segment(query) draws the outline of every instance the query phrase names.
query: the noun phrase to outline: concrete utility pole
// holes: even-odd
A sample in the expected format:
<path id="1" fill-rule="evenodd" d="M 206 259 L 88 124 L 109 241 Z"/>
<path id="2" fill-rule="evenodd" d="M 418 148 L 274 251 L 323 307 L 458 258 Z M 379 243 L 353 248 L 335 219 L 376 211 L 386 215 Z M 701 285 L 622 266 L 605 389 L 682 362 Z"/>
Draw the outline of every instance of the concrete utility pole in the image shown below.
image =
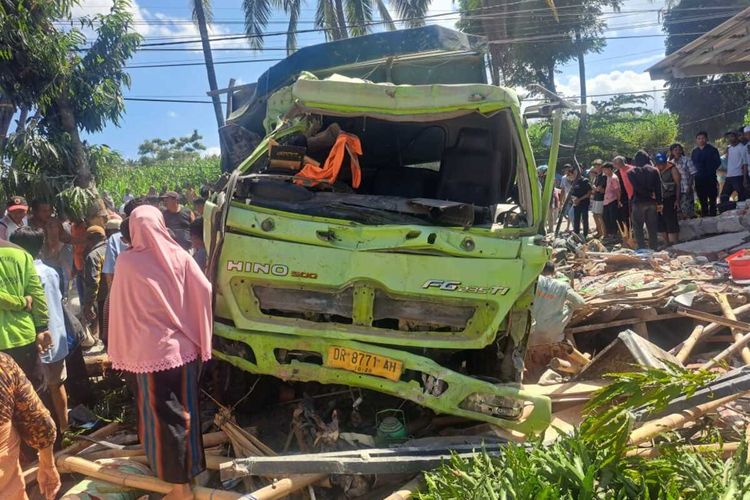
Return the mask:
<path id="1" fill-rule="evenodd" d="M 581 40 L 580 32 L 576 30 L 575 36 L 578 53 L 579 76 L 580 82 L 580 101 L 582 105 L 587 104 L 587 99 L 586 76 L 585 67 L 584 52 Z"/>
<path id="2" fill-rule="evenodd" d="M 218 88 L 210 44 L 208 36 L 206 18 L 203 4 L 203 0 L 193 0 L 195 17 L 199 29 L 209 85 L 211 93 L 210 93 L 215 113 L 218 129 L 224 125 L 224 119 L 221 104 L 220 97 L 217 92 Z"/>

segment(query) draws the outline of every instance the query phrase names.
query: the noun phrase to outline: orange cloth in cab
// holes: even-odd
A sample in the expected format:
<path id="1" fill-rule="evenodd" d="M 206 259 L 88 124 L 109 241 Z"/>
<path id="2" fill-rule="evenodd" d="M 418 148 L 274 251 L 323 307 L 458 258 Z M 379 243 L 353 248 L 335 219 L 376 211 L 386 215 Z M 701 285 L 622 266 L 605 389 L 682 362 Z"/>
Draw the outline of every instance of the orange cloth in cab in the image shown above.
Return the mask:
<path id="1" fill-rule="evenodd" d="M 302 184 L 307 180 L 318 180 L 333 184 L 337 179 L 343 164 L 345 152 L 349 154 L 350 160 L 350 166 L 352 173 L 352 188 L 358 188 L 361 182 L 361 171 L 358 157 L 363 154 L 361 143 L 360 139 L 355 135 L 342 132 L 337 138 L 325 162 L 321 168 L 311 164 L 306 164 L 295 177 L 299 177 Z"/>

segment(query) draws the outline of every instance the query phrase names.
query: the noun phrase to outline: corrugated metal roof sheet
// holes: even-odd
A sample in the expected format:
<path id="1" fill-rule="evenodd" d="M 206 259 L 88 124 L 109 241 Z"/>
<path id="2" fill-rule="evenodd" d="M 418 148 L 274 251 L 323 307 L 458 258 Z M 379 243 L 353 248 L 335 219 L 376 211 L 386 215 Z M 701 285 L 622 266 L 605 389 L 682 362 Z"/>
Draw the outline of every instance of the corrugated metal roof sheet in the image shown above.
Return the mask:
<path id="1" fill-rule="evenodd" d="M 653 80 L 662 79 L 682 78 L 715 74 L 750 72 L 750 7 L 670 55 L 647 70 Z"/>

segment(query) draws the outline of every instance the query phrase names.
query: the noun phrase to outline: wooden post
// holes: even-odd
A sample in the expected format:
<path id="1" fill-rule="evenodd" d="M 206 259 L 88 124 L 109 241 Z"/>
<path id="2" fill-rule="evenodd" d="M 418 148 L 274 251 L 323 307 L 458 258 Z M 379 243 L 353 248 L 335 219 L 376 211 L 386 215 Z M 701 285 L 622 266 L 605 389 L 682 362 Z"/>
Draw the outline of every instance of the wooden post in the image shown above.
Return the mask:
<path id="1" fill-rule="evenodd" d="M 113 434 L 118 431 L 120 427 L 120 423 L 116 422 L 112 422 L 86 436 L 91 439 L 103 439 Z M 93 446 L 94 443 L 81 439 L 68 447 L 56 453 L 55 456 L 66 455 L 74 455 L 91 446 Z M 38 470 L 38 464 L 34 463 L 33 465 L 24 470 L 23 475 L 26 486 L 33 484 L 36 480 L 36 474 Z"/>
<path id="2" fill-rule="evenodd" d="M 309 474 L 305 475 L 298 475 L 292 476 L 276 481 L 272 484 L 264 487 L 249 494 L 244 498 L 251 498 L 255 500 L 273 500 L 286 497 L 294 492 L 323 480 L 327 476 L 323 474 Z"/>
<path id="3" fill-rule="evenodd" d="M 662 433 L 680 428 L 689 422 L 694 421 L 708 413 L 742 396 L 746 392 L 741 392 L 735 394 L 699 405 L 693 408 L 676 413 L 651 421 L 647 422 L 641 427 L 632 432 L 628 444 L 635 445 L 645 442 Z"/>
<path id="4" fill-rule="evenodd" d="M 725 294 L 717 293 L 715 295 L 724 316 L 731 320 L 735 320 L 737 319 L 729 303 Z M 740 352 L 742 359 L 745 364 L 750 364 L 750 349 L 744 346 Z M 732 334 L 735 338 L 735 342 L 740 342 L 744 334 L 736 329 L 732 329 Z"/>
<path id="5" fill-rule="evenodd" d="M 57 466 L 61 472 L 76 472 L 97 479 L 122 486 L 164 494 L 171 492 L 175 485 L 161 480 L 155 477 L 141 475 L 105 469 L 102 465 L 77 457 L 63 455 L 57 458 Z M 193 493 L 196 500 L 237 500 L 242 498 L 242 494 L 230 491 L 199 487 L 193 487 Z"/>
<path id="6" fill-rule="evenodd" d="M 413 494 L 417 491 L 424 486 L 423 477 L 421 473 L 414 478 L 402 486 L 387 497 L 386 496 L 385 500 L 409 500 L 413 498 Z"/>
<path id="7" fill-rule="evenodd" d="M 741 335 L 734 343 L 707 362 L 701 367 L 704 369 L 708 369 L 713 367 L 721 361 L 726 359 L 737 353 L 739 351 L 743 352 L 747 350 L 747 344 L 750 343 L 750 332 L 743 336 Z"/>
<path id="8" fill-rule="evenodd" d="M 142 445 L 138 445 L 132 447 L 116 450 L 111 449 L 103 450 L 85 454 L 85 458 L 89 460 L 93 460 L 143 455 L 144 451 Z M 204 447 L 208 448 L 229 442 L 229 436 L 223 431 L 219 431 L 205 434 L 202 437 Z M 69 456 L 72 453 L 64 453 Z M 87 443 L 88 446 L 94 443 Z"/>
<path id="9" fill-rule="evenodd" d="M 734 454 L 739 448 L 740 442 L 729 442 L 727 443 L 715 443 L 699 445 L 694 445 L 680 446 L 677 449 L 686 453 L 712 453 L 721 452 L 725 458 Z M 637 456 L 643 458 L 651 458 L 658 457 L 662 451 L 659 447 L 653 447 L 649 448 L 638 448 L 627 451 L 626 456 Z"/>
<path id="10" fill-rule="evenodd" d="M 684 364 L 687 360 L 697 342 L 703 334 L 705 326 L 701 325 L 697 325 L 692 332 L 688 338 L 684 343 L 682 347 L 676 356 L 679 361 Z"/>

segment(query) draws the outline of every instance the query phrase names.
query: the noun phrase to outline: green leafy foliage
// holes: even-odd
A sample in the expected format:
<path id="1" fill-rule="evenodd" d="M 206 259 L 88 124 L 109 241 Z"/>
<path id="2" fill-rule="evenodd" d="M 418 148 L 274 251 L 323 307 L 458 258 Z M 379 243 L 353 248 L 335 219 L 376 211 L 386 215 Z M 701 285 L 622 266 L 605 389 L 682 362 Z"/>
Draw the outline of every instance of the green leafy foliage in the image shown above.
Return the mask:
<path id="1" fill-rule="evenodd" d="M 462 499 L 665 499 L 750 499 L 750 467 L 747 447 L 743 444 L 733 457 L 725 461 L 716 453 L 701 454 L 679 447 L 687 443 L 675 437 L 660 445 L 658 457 L 650 459 L 628 453 L 627 441 L 632 425 L 631 411 L 642 406 L 657 412 L 677 395 L 692 393 L 712 378 L 712 374 L 705 371 L 691 372 L 671 364 L 667 369 L 611 375 L 612 384 L 597 392 L 587 407 L 589 413 L 580 428 L 571 435 L 564 434 L 548 446 L 536 439 L 527 445 L 510 443 L 495 457 L 483 452 L 466 461 L 456 456 L 436 470 L 425 475 L 426 489 L 416 497 L 425 500 Z"/>
<path id="2" fill-rule="evenodd" d="M 4 1 L 0 3 L 0 47 L 6 48 L 0 54 L 0 93 L 6 102 L 0 112 L 0 157 L 8 129 L 8 112 L 11 116 L 17 107 L 27 110 L 35 110 L 39 115 L 37 132 L 47 137 L 60 156 L 55 173 L 75 174 L 80 185 L 87 186 L 91 179 L 85 144 L 79 134 L 81 130 L 92 132 L 100 131 L 109 121 L 118 125 L 125 108 L 122 88 L 130 85 L 130 77 L 125 71 L 125 63 L 135 52 L 142 38 L 133 29 L 133 17 L 128 0 L 113 0 L 108 14 L 85 16 L 74 21 L 71 16 L 71 8 L 81 2 L 74 0 L 56 0 L 44 1 L 30 0 Z M 96 33 L 93 37 L 86 36 L 88 32 Z M 44 171 L 50 177 L 52 172 Z"/>
<path id="3" fill-rule="evenodd" d="M 373 14 L 377 11 L 386 29 L 392 30 L 397 27 L 387 7 L 392 8 L 403 25 L 410 28 L 424 25 L 424 17 L 427 13 L 430 5 L 430 0 L 350 0 L 316 0 L 314 20 L 315 26 L 324 30 L 326 40 L 335 40 L 368 34 L 373 31 L 375 18 Z M 288 18 L 288 24 L 286 44 L 288 55 L 297 49 L 297 33 L 299 19 L 305 0 L 242 0 L 242 7 L 244 12 L 245 30 L 249 37 L 248 43 L 255 49 L 263 49 L 264 33 L 274 11 L 281 12 Z"/>
<path id="4" fill-rule="evenodd" d="M 191 185 L 197 191 L 202 185 L 214 183 L 221 174 L 219 157 L 210 157 L 180 161 L 168 161 L 146 166 L 114 165 L 104 165 L 98 169 L 97 184 L 101 192 L 108 192 L 119 206 L 124 196 L 128 192 L 136 196 L 145 195 L 152 186 L 159 190 L 165 188 L 179 190 Z"/>
<path id="5" fill-rule="evenodd" d="M 99 196 L 95 189 L 73 186 L 59 193 L 57 197 L 58 207 L 59 211 L 66 214 L 72 221 L 82 221 L 95 214 L 99 207 Z"/>
<path id="6" fill-rule="evenodd" d="M 200 157 L 200 152 L 206 150 L 206 146 L 202 142 L 203 137 L 195 129 L 192 134 L 188 136 L 178 137 L 173 137 L 169 139 L 162 139 L 158 138 L 147 140 L 140 144 L 138 150 L 140 164 L 147 165 L 159 162 L 178 160 L 183 161 L 196 159 Z"/>
<path id="7" fill-rule="evenodd" d="M 668 113 L 652 113 L 647 108 L 649 97 L 641 95 L 616 96 L 606 101 L 593 102 L 594 112 L 588 114 L 586 126 L 580 138 L 576 155 L 581 164 L 589 164 L 597 158 L 611 160 L 615 155 L 631 156 L 639 149 L 644 149 L 652 153 L 664 151 L 676 140 L 677 134 L 676 116 Z M 545 138 L 551 131 L 551 126 L 545 122 L 535 122 L 528 127 L 528 134 L 538 163 L 546 163 L 550 148 L 544 144 Z M 579 120 L 576 116 L 564 120 L 561 138 L 562 144 L 572 145 L 575 141 Z M 571 148 L 560 148 L 559 166 L 573 161 Z"/>
<path id="8" fill-rule="evenodd" d="M 461 13 L 460 28 L 466 32 L 487 36 L 491 44 L 490 50 L 493 79 L 496 83 L 502 81 L 508 86 L 526 86 L 535 83 L 554 91 L 556 68 L 576 58 L 579 53 L 601 52 L 606 43 L 603 34 L 606 24 L 601 15 L 605 9 L 619 9 L 622 0 L 532 0 L 519 3 L 513 0 L 458 0 Z M 516 43 L 507 43 L 511 39 Z"/>

